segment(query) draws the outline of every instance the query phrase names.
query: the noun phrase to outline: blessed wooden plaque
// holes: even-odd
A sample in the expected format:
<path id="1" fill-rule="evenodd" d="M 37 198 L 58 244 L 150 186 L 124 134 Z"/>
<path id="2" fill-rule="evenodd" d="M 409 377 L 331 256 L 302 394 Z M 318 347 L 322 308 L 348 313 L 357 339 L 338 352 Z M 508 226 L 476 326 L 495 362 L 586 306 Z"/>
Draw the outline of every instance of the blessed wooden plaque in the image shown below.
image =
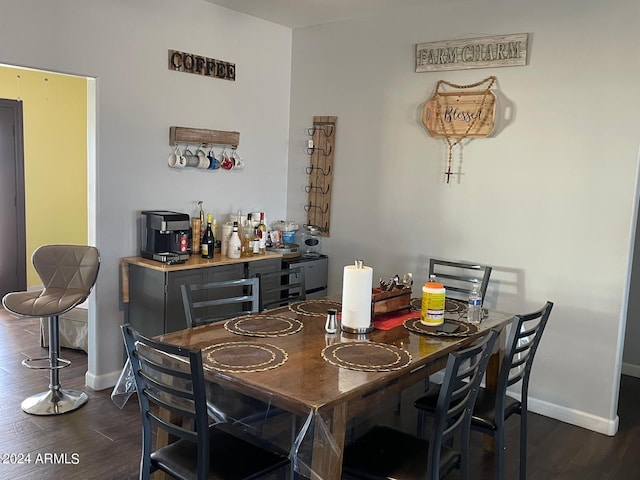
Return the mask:
<path id="1" fill-rule="evenodd" d="M 481 91 L 445 92 L 438 92 L 425 103 L 422 112 L 422 122 L 432 137 L 467 138 L 481 138 L 489 136 L 494 131 L 496 96 L 490 91 Z"/>

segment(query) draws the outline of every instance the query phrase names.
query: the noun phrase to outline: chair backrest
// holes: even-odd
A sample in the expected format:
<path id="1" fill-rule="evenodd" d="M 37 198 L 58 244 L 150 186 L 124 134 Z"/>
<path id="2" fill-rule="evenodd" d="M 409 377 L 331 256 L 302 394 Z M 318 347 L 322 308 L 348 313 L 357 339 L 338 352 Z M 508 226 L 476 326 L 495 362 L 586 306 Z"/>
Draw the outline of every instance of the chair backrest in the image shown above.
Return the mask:
<path id="1" fill-rule="evenodd" d="M 42 281 L 45 288 L 57 288 L 64 289 L 85 290 L 87 297 L 96 281 L 100 265 L 100 256 L 98 251 L 94 246 L 74 245 L 44 245 L 35 250 L 32 256 L 32 261 L 35 269 Z"/>
<path id="2" fill-rule="evenodd" d="M 489 282 L 492 269 L 490 266 L 461 262 L 450 261 L 438 259 L 430 259 L 429 270 L 429 275 L 435 275 L 439 282 L 443 284 L 446 288 L 448 297 L 458 298 L 466 301 L 473 285 L 480 284 L 480 292 L 483 302 Z"/>
<path id="3" fill-rule="evenodd" d="M 163 430 L 179 438 L 197 444 L 197 470 L 200 478 L 208 478 L 209 466 L 209 442 L 207 408 L 201 350 L 196 351 L 177 346 L 161 343 L 145 337 L 127 324 L 122 327 L 127 354 L 130 361 L 136 384 L 141 414 L 143 433 L 143 448 L 141 462 L 141 472 L 151 472 L 152 434 L 152 427 Z M 158 416 L 159 408 L 171 412 L 177 418 L 189 420 L 178 424 Z"/>
<path id="4" fill-rule="evenodd" d="M 304 267 L 300 266 L 296 267 L 288 268 L 255 274 L 260 280 L 259 310 L 261 311 L 286 305 L 292 302 L 306 300 L 305 273 Z"/>
<path id="5" fill-rule="evenodd" d="M 181 291 L 187 326 L 189 328 L 259 311 L 259 280 L 256 276 L 252 278 L 211 282 L 203 284 L 181 285 Z"/>
<path id="6" fill-rule="evenodd" d="M 501 365 L 496 393 L 496 412 L 504 411 L 504 402 L 507 388 L 521 381 L 521 402 L 526 405 L 528 393 L 529 378 L 535 355 L 548 320 L 553 306 L 552 302 L 547 301 L 542 308 L 529 314 L 517 315 L 513 320 L 507 341 L 505 354 Z M 503 418 L 498 414 L 496 420 Z"/>
<path id="7" fill-rule="evenodd" d="M 499 335 L 498 331 L 492 329 L 484 336 L 472 344 L 469 348 L 449 354 L 442 385 L 440 391 L 435 412 L 429 445 L 427 479 L 439 478 L 440 451 L 443 445 L 448 440 L 457 434 L 461 434 L 461 468 L 462 478 L 468 478 L 468 465 L 469 441 L 472 413 L 481 380 L 484 375 L 494 345 Z"/>

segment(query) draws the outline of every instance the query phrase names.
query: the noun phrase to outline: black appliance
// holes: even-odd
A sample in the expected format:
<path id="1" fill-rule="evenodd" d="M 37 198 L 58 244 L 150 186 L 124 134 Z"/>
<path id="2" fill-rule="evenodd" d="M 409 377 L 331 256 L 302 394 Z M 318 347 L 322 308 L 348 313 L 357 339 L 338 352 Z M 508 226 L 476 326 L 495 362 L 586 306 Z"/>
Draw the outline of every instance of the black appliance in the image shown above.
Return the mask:
<path id="1" fill-rule="evenodd" d="M 283 268 L 289 268 L 301 266 L 304 268 L 305 283 L 306 299 L 317 299 L 327 296 L 328 259 L 326 255 L 320 254 L 316 257 L 308 257 L 302 256 L 291 258 L 283 259 L 282 264 Z"/>
<path id="2" fill-rule="evenodd" d="M 171 211 L 160 210 L 156 211 L 141 211 L 141 257 L 150 259 L 169 264 L 184 263 L 189 257 L 190 215 Z"/>

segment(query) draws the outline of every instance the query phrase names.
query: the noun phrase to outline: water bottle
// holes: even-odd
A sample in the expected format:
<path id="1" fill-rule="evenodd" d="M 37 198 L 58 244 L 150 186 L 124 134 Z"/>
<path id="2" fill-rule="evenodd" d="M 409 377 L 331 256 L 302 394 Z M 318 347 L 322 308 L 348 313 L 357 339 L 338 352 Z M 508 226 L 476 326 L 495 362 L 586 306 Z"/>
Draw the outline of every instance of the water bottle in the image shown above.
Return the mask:
<path id="1" fill-rule="evenodd" d="M 480 288 L 478 284 L 474 284 L 471 291 L 469 295 L 468 304 L 467 318 L 468 322 L 476 325 L 480 324 L 483 316 L 482 307 L 482 298 L 479 291 Z"/>

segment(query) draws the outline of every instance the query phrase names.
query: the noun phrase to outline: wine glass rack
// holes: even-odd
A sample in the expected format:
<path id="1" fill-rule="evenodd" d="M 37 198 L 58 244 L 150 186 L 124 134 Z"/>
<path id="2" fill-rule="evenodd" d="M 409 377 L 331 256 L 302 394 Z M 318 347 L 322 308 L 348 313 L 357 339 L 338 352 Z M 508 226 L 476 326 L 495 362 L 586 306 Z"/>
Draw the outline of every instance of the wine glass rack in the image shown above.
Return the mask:
<path id="1" fill-rule="evenodd" d="M 310 164 L 306 169 L 309 178 L 308 185 L 304 188 L 308 195 L 308 200 L 304 208 L 307 215 L 307 224 L 319 227 L 322 236 L 329 236 L 330 228 L 330 211 L 336 125 L 337 116 L 313 116 L 313 126 L 306 131 L 311 138 L 307 145 L 307 153 L 310 157 Z"/>

